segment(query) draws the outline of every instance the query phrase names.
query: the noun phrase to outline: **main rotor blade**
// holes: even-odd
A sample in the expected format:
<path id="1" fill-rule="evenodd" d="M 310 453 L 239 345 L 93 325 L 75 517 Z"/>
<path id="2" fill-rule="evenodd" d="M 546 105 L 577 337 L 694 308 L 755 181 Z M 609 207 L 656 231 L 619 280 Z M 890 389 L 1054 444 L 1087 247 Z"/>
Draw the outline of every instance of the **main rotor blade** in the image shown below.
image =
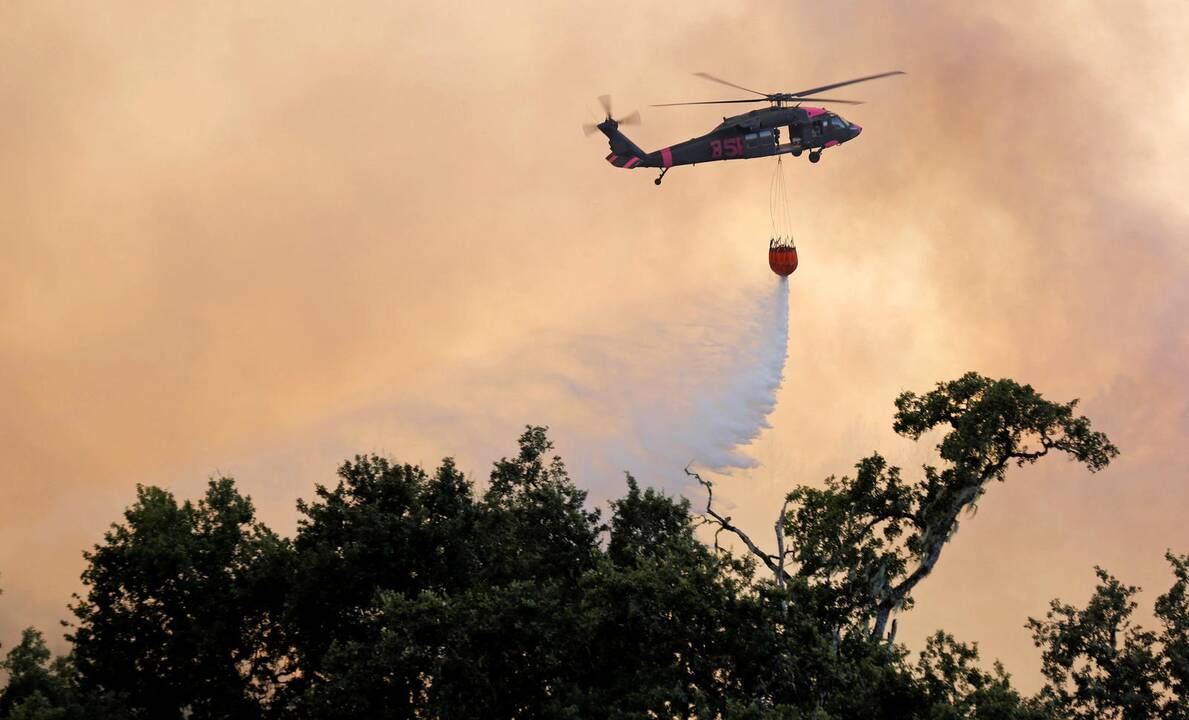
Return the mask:
<path id="1" fill-rule="evenodd" d="M 827 103 L 855 105 L 866 104 L 862 101 L 813 97 L 806 97 L 796 96 L 785 99 L 784 102 L 791 103 L 799 103 L 809 101 Z M 683 106 L 694 105 L 723 104 L 740 103 L 754 103 L 763 102 L 767 99 L 744 99 L 742 100 L 733 100 L 690 102 L 659 104 L 649 105 L 653 107 Z"/>
<path id="2" fill-rule="evenodd" d="M 639 125 L 641 122 L 641 117 L 639 111 L 635 111 L 624 117 L 617 119 L 616 122 L 620 125 Z"/>
<path id="3" fill-rule="evenodd" d="M 611 117 L 611 99 L 609 95 L 602 95 L 598 97 L 599 104 L 603 107 L 606 117 Z"/>
<path id="4" fill-rule="evenodd" d="M 856 105 L 864 104 L 865 101 L 860 101 L 822 98 L 808 97 L 802 97 L 798 96 L 789 101 L 798 103 L 806 101 L 841 104 Z"/>
<path id="5" fill-rule="evenodd" d="M 906 74 L 902 71 L 897 70 L 859 78 L 817 87 L 810 89 L 788 94 L 794 97 L 800 97 L 840 87 L 895 75 Z"/>
<path id="6" fill-rule="evenodd" d="M 767 97 L 768 93 L 759 92 L 716 77 L 704 72 L 696 72 L 694 75 L 714 82 L 762 96 Z"/>
<path id="7" fill-rule="evenodd" d="M 598 127 L 597 124 L 591 123 L 586 123 L 582 125 L 584 134 L 588 137 L 598 131 Z"/>
<path id="8" fill-rule="evenodd" d="M 680 106 L 687 105 L 729 104 L 732 103 L 755 103 L 768 102 L 767 98 L 730 100 L 708 101 L 670 103 L 649 105 L 653 107 Z"/>

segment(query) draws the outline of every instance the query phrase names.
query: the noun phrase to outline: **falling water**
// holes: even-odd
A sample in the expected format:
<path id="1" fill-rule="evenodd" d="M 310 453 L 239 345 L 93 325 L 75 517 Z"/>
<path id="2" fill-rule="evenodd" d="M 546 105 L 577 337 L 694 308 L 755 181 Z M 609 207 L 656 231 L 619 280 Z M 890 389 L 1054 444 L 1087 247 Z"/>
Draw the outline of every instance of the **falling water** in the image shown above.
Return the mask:
<path id="1" fill-rule="evenodd" d="M 682 470 L 691 461 L 695 467 L 723 471 L 753 466 L 745 447 L 765 429 L 783 378 L 788 343 L 789 285 L 764 268 L 739 286 L 707 294 L 683 304 L 679 314 L 644 308 L 628 324 L 561 330 L 511 354 L 459 369 L 451 375 L 449 391 L 426 392 L 418 398 L 380 398 L 315 430 L 317 437 L 332 433 L 344 437 L 342 453 L 359 452 L 358 437 L 447 439 L 442 451 L 457 455 L 469 469 L 482 475 L 490 461 L 513 452 L 515 439 L 526 424 L 546 424 L 579 485 L 591 490 L 594 501 L 620 495 L 624 472 L 629 471 L 645 483 L 682 491 L 688 482 Z M 387 453 L 392 447 L 380 444 L 370 449 Z"/>
<path id="2" fill-rule="evenodd" d="M 733 344 L 722 348 L 725 362 L 717 368 L 717 378 L 706 378 L 693 412 L 687 420 L 690 456 L 700 465 L 714 470 L 750 466 L 754 462 L 738 450 L 753 440 L 768 426 L 767 419 L 775 405 L 777 392 L 782 382 L 788 346 L 788 278 L 773 277 L 772 288 L 754 301 L 748 326 L 739 334 L 725 333 Z"/>

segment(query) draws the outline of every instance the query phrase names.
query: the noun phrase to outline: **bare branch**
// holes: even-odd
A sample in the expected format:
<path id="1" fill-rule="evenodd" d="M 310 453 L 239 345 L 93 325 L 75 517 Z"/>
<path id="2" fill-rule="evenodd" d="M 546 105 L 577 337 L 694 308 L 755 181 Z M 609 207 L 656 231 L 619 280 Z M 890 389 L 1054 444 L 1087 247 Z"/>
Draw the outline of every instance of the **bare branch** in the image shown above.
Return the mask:
<path id="1" fill-rule="evenodd" d="M 716 533 L 715 547 L 718 549 L 717 537 L 718 533 L 724 530 L 733 534 L 741 540 L 752 554 L 760 559 L 777 577 L 779 583 L 787 580 L 789 576 L 783 569 L 783 564 L 777 565 L 775 556 L 770 555 L 761 550 L 746 533 L 731 523 L 731 518 L 722 516 L 712 508 L 713 498 L 712 483 L 702 478 L 698 473 L 691 471 L 688 464 L 684 470 L 686 475 L 693 478 L 707 489 L 707 501 L 705 515 L 712 519 L 720 528 Z"/>
<path id="2" fill-rule="evenodd" d="M 782 594 L 781 601 L 782 616 L 787 616 L 788 606 L 788 600 L 783 594 L 786 588 L 784 564 L 788 553 L 785 549 L 785 540 L 784 525 L 789 499 L 787 495 L 774 524 L 777 546 L 777 553 L 776 560 L 777 568 L 775 572 L 777 585 Z"/>

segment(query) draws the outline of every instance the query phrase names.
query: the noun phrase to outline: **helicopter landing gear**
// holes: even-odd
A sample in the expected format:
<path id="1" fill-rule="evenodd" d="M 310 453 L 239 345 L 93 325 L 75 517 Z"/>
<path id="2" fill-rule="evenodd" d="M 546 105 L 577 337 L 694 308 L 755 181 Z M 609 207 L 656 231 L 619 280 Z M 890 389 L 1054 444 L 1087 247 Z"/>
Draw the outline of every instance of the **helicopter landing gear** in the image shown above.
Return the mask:
<path id="1" fill-rule="evenodd" d="M 670 168 L 671 167 L 666 167 L 661 170 L 660 174 L 654 181 L 654 185 L 660 186 L 662 182 L 663 178 Z"/>
<path id="2" fill-rule="evenodd" d="M 809 153 L 809 161 L 812 163 L 819 163 L 821 156 L 821 151 L 813 151 Z"/>
<path id="3" fill-rule="evenodd" d="M 797 148 L 793 150 L 792 151 L 792 155 L 795 157 L 800 157 L 802 154 L 802 149 L 798 148 Z"/>

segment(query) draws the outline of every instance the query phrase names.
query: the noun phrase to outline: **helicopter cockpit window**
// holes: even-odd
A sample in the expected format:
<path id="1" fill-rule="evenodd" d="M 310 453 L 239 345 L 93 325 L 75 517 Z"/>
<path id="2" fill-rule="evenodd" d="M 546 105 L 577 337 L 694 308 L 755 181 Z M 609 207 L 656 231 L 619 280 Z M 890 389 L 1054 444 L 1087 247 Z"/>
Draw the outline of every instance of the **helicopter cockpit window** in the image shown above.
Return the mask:
<path id="1" fill-rule="evenodd" d="M 845 121 L 840 117 L 838 116 L 833 116 L 830 121 L 833 126 L 840 129 L 846 129 L 847 125 Z"/>

